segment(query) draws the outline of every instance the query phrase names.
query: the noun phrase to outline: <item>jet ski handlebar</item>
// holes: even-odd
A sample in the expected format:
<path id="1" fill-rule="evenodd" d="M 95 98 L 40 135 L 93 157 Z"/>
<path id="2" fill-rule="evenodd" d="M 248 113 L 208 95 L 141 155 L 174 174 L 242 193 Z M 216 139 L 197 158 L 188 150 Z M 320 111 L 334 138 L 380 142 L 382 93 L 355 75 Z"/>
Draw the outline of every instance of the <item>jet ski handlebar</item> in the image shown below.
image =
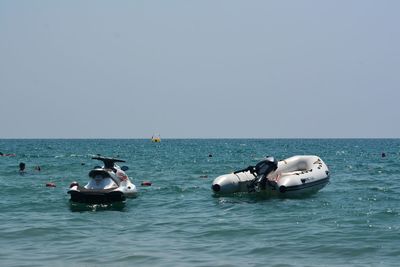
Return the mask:
<path id="1" fill-rule="evenodd" d="M 103 157 L 99 156 L 95 156 L 97 157 L 92 157 L 92 159 L 94 159 L 98 160 L 103 161 L 105 168 L 110 168 L 114 167 L 115 162 L 126 162 L 123 160 L 112 158 Z"/>
<path id="2" fill-rule="evenodd" d="M 113 158 L 104 157 L 100 156 L 95 156 L 97 157 L 92 157 L 92 159 L 100 160 L 102 161 L 106 160 L 106 161 L 121 162 L 125 162 L 124 160 Z"/>

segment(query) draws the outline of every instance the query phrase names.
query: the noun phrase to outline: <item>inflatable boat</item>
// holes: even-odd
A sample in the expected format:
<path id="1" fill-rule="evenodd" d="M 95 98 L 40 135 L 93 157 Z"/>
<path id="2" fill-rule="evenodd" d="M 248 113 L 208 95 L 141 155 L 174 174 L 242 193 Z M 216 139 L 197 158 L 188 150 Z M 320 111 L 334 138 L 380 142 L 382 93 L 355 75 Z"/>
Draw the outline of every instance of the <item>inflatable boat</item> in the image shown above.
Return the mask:
<path id="1" fill-rule="evenodd" d="M 115 162 L 125 162 L 125 161 L 118 159 L 102 157 L 94 157 L 91 159 L 101 160 L 105 165 L 101 167 L 98 166 L 89 172 L 90 181 L 85 186 L 81 186 L 76 182 L 72 182 L 68 191 L 71 197 L 70 200 L 73 202 L 95 204 L 118 202 L 122 202 L 128 197 L 136 197 L 137 193 L 136 187 L 129 179 L 125 172 L 129 168 L 125 166 L 119 167 Z"/>
<path id="2" fill-rule="evenodd" d="M 212 190 L 217 194 L 230 194 L 240 192 L 260 192 L 265 191 L 269 193 L 281 196 L 300 196 L 316 192 L 323 188 L 329 181 L 330 173 L 326 164 L 317 156 L 294 156 L 279 162 L 272 157 L 268 157 L 254 166 L 250 166 L 244 169 L 236 171 L 230 174 L 221 175 L 214 180 L 212 184 Z"/>

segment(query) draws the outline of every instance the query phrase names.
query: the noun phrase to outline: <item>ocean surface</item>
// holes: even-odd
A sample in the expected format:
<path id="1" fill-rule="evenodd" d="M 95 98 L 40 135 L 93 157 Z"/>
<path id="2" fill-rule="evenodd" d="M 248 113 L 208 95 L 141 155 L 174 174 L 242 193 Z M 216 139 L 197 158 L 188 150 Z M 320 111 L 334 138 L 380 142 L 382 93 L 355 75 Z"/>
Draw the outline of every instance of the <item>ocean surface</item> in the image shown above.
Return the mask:
<path id="1" fill-rule="evenodd" d="M 0 152 L 15 153 L 14 157 L 0 157 L 0 266 L 222 266 L 398 266 L 400 257 L 400 139 L 163 139 L 161 143 L 153 143 L 149 140 L 4 140 L 0 140 Z M 253 165 L 267 155 L 282 159 L 295 155 L 319 155 L 331 170 L 330 184 L 314 195 L 293 199 L 270 197 L 260 194 L 245 194 L 221 197 L 214 196 L 210 188 L 213 179 L 222 174 Z M 139 189 L 139 196 L 122 204 L 98 206 L 72 205 L 67 190 L 72 180 L 84 185 L 88 180 L 88 171 L 100 162 L 90 159 L 96 154 L 124 159 L 130 168 L 127 172 Z M 27 173 L 20 176 L 18 169 L 19 162 L 25 162 Z M 142 187 L 141 181 L 152 181 L 152 187 Z M 44 186 L 49 182 L 57 184 L 54 188 Z M 41 171 L 34 170 L 39 164 Z"/>

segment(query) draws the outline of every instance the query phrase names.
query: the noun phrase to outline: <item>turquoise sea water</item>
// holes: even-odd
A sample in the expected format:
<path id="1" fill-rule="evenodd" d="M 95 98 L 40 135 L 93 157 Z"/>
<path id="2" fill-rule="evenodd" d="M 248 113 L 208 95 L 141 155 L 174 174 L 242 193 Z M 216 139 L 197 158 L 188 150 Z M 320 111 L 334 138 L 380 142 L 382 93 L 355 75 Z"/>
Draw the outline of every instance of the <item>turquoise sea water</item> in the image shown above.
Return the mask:
<path id="1" fill-rule="evenodd" d="M 143 140 L 0 140 L 0 152 L 15 153 L 16 157 L 0 157 L 0 266 L 397 266 L 400 256 L 400 139 L 394 139 L 204 139 L 181 140 L 165 139 L 159 144 Z M 331 171 L 331 182 L 317 194 L 298 199 L 269 198 L 262 195 L 242 195 L 226 197 L 214 197 L 210 188 L 214 177 L 254 164 L 266 155 L 273 155 L 279 159 L 302 154 L 318 154 L 328 165 Z M 122 158 L 130 168 L 127 173 L 140 190 L 139 196 L 120 205 L 104 206 L 75 206 L 70 204 L 66 189 L 74 179 L 84 185 L 87 181 L 87 172 L 99 162 L 89 159 L 93 153 Z M 18 171 L 19 162 L 26 162 L 27 173 L 21 177 Z M 154 183 L 151 187 L 141 187 L 140 183 L 146 179 Z M 58 187 L 52 188 L 44 186 L 48 182 L 54 182 Z M 33 170 L 36 165 L 41 165 L 41 172 Z M 386 158 L 380 157 L 384 150 Z"/>

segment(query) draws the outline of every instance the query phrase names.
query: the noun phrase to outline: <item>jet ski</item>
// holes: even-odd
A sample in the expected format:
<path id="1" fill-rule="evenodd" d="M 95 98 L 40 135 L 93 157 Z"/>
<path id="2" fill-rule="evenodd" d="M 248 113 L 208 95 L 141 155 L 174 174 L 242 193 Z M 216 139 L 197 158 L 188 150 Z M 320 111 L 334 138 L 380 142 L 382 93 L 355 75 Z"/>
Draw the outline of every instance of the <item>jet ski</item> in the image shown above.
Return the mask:
<path id="1" fill-rule="evenodd" d="M 118 159 L 97 156 L 92 158 L 93 159 L 102 161 L 105 165 L 101 167 L 97 166 L 89 172 L 90 181 L 85 186 L 81 186 L 76 182 L 72 182 L 68 191 L 71 197 L 70 200 L 73 202 L 93 204 L 99 204 L 125 201 L 129 197 L 136 197 L 137 193 L 136 187 L 129 179 L 125 172 L 128 168 L 127 166 L 119 167 L 116 163 L 126 161 Z"/>
<path id="2" fill-rule="evenodd" d="M 307 194 L 316 192 L 324 187 L 329 181 L 330 173 L 326 164 L 317 156 L 294 156 L 278 162 L 274 157 L 268 157 L 258 163 L 254 166 L 250 166 L 244 169 L 236 171 L 230 174 L 225 174 L 218 177 L 212 182 L 212 189 L 215 194 L 230 194 L 240 192 L 267 192 L 273 195 L 286 196 L 301 196 Z"/>

